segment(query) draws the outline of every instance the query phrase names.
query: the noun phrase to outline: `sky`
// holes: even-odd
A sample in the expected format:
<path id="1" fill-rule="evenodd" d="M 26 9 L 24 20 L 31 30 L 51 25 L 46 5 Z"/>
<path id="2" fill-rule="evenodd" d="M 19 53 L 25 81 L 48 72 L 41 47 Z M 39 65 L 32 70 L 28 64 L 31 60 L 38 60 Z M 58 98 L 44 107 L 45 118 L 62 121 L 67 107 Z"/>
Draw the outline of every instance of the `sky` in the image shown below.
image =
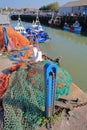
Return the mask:
<path id="1" fill-rule="evenodd" d="M 74 0 L 0 0 L 0 8 L 10 7 L 13 8 L 40 8 L 41 6 L 49 4 L 49 3 L 58 2 L 60 6 L 61 6 L 66 3 L 72 1 L 76 1 Z"/>

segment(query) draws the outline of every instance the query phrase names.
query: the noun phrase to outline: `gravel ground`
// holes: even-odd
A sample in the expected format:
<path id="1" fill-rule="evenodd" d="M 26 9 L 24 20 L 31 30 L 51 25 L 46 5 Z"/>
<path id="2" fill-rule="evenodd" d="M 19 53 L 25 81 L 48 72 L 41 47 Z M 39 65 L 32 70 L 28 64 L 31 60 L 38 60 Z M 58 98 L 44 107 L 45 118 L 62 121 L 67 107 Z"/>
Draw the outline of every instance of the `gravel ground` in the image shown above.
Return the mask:
<path id="1" fill-rule="evenodd" d="M 70 111 L 70 116 L 68 118 L 64 115 L 66 115 L 64 111 L 62 114 L 62 118 L 58 121 L 57 120 L 53 126 L 52 130 L 87 130 L 87 104 L 84 106 L 83 106 L 72 109 L 72 111 Z M 82 90 L 73 83 L 71 85 L 71 91 L 69 95 L 65 96 L 61 96 L 61 98 L 69 100 L 74 100 L 78 98 L 81 103 L 87 103 L 87 94 L 82 91 Z M 48 130 L 44 127 L 39 127 L 38 130 Z"/>
<path id="2" fill-rule="evenodd" d="M 52 128 L 52 130 L 87 130 L 87 105 L 84 106 L 76 108 L 75 107 L 72 113 L 71 111 L 71 114 L 69 118 L 68 119 L 63 112 L 62 117 L 59 121 L 56 121 Z M 47 130 L 47 128 L 43 127 L 39 127 L 38 130 Z"/>
<path id="3" fill-rule="evenodd" d="M 0 74 L 5 73 L 7 72 L 8 68 L 9 67 L 14 63 L 8 59 L 7 56 L 4 56 L 0 55 Z"/>
<path id="4" fill-rule="evenodd" d="M 18 63 L 19 61 L 20 63 L 20 60 L 16 58 L 16 60 L 10 60 L 7 56 L 3 55 L 0 55 L 0 74 L 5 73 L 9 72 L 8 71 L 8 68 L 12 65 L 14 65 Z"/>

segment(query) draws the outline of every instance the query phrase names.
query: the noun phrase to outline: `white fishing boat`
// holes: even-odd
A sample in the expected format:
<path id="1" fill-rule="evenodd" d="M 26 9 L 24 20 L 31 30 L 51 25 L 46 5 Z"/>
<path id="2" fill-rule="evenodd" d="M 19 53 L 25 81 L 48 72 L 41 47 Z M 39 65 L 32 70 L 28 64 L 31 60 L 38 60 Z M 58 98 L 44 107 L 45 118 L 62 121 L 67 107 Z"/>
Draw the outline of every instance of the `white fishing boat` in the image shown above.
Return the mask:
<path id="1" fill-rule="evenodd" d="M 20 16 L 18 19 L 17 25 L 14 27 L 15 31 L 20 32 L 18 33 L 23 33 L 21 32 L 26 33 L 25 29 L 21 21 Z"/>
<path id="2" fill-rule="evenodd" d="M 38 15 L 37 14 L 36 21 L 33 21 L 32 26 L 32 30 L 33 30 L 38 33 L 42 31 L 44 31 L 40 23 Z"/>
<path id="3" fill-rule="evenodd" d="M 21 21 L 21 18 L 19 16 L 18 20 L 17 25 L 14 27 L 15 31 L 23 35 L 27 38 L 29 38 L 29 36 L 27 32 L 26 31 L 26 30 Z"/>

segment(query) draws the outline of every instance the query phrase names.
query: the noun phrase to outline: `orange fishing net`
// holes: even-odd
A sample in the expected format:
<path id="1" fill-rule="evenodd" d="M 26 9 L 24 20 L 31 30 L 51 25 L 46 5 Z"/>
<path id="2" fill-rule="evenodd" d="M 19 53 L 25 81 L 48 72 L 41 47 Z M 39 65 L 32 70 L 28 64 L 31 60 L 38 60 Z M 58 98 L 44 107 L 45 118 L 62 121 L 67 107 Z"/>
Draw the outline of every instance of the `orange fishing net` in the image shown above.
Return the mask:
<path id="1" fill-rule="evenodd" d="M 9 80 L 10 74 L 7 75 L 3 74 L 0 76 L 0 98 L 1 98 L 7 89 L 8 87 Z"/>
<path id="2" fill-rule="evenodd" d="M 4 36 L 2 30 L 2 26 L 0 26 L 0 51 L 6 51 L 6 49 L 8 49 L 9 46 L 9 51 L 10 50 L 12 46 L 12 50 L 13 48 L 15 51 L 10 52 L 11 54 L 15 53 L 19 53 L 22 47 L 23 48 L 24 46 L 29 47 L 29 45 L 31 45 L 31 42 L 26 38 L 19 33 L 15 31 L 10 27 L 9 26 L 7 27 L 6 28 L 7 35 L 9 40 L 8 46 L 7 48 L 5 48 L 4 43 Z M 8 87 L 9 82 L 9 78 L 12 72 L 13 72 L 19 69 L 21 65 L 22 66 L 26 65 L 27 61 L 23 62 L 22 62 L 13 66 L 12 66 L 9 68 L 10 72 L 10 73 L 6 75 L 4 74 L 3 73 L 0 77 L 0 98 L 1 98 L 7 89 Z M 28 59 L 32 54 L 33 53 L 32 48 L 33 46 L 30 46 L 32 47 L 28 50 L 24 50 L 23 53 L 24 51 L 24 55 L 20 57 L 22 58 L 20 59 Z M 17 50 L 15 50 L 16 48 Z"/>
<path id="3" fill-rule="evenodd" d="M 25 63 L 21 63 L 14 65 L 9 68 L 10 71 L 7 75 L 5 74 L 0 75 L 0 98 L 2 98 L 3 94 L 4 94 L 8 87 L 9 81 L 9 79 L 11 75 L 11 73 L 17 70 L 22 66 L 25 66 Z"/>
<path id="4" fill-rule="evenodd" d="M 19 63 L 15 65 L 14 65 L 9 68 L 10 72 L 13 72 L 17 70 L 22 66 L 25 66 L 25 63 Z"/>
<path id="5" fill-rule="evenodd" d="M 29 46 L 31 43 L 29 40 L 19 33 L 13 30 L 11 27 L 7 26 L 6 28 L 8 39 L 10 39 L 10 41 L 14 44 L 14 48 L 22 48 L 24 46 Z M 0 50 L 3 48 L 4 44 L 4 39 L 2 30 L 2 26 L 0 26 Z"/>

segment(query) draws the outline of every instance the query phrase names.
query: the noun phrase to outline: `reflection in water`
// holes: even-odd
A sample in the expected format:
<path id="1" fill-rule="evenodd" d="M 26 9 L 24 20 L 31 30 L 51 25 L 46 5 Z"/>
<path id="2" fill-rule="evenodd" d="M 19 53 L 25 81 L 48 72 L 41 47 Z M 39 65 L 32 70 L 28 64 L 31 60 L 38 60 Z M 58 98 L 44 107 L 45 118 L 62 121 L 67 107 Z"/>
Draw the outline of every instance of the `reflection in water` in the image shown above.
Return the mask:
<path id="1" fill-rule="evenodd" d="M 52 33 L 55 35 L 59 35 L 61 37 L 62 36 L 67 39 L 70 40 L 72 40 L 78 43 L 85 44 L 87 45 L 87 38 L 85 34 L 84 33 L 82 34 L 70 32 L 62 30 L 54 29 L 51 28 L 52 29 Z M 48 29 L 50 30 L 50 28 Z M 83 34 L 84 34 L 84 35 L 83 36 Z"/>
<path id="2" fill-rule="evenodd" d="M 87 73 L 87 56 L 86 58 L 87 54 L 87 38 L 84 36 L 65 31 L 51 28 L 46 28 L 49 30 L 47 30 L 49 34 L 52 39 L 48 43 L 40 44 L 41 49 L 48 55 L 53 58 L 58 57 L 56 56 L 61 56 L 63 57 L 62 64 L 61 64 L 71 75 L 73 79 L 73 83 L 74 82 L 82 89 L 87 92 L 87 79 L 86 81 Z"/>
<path id="3" fill-rule="evenodd" d="M 87 74 L 87 37 L 79 34 L 76 34 L 69 32 L 57 29 L 50 28 L 48 27 L 44 27 L 51 38 L 51 40 L 46 43 L 41 43 L 39 44 L 42 51 L 43 52 L 45 53 L 52 58 L 54 58 L 58 56 L 62 56 L 62 61 L 61 66 L 65 68 L 71 75 L 74 83 L 75 83 L 82 89 L 87 92 L 87 78 L 86 80 Z M 24 21 L 24 25 L 30 25 L 30 23 L 25 23 Z M 14 21 L 13 24 L 14 26 Z"/>

